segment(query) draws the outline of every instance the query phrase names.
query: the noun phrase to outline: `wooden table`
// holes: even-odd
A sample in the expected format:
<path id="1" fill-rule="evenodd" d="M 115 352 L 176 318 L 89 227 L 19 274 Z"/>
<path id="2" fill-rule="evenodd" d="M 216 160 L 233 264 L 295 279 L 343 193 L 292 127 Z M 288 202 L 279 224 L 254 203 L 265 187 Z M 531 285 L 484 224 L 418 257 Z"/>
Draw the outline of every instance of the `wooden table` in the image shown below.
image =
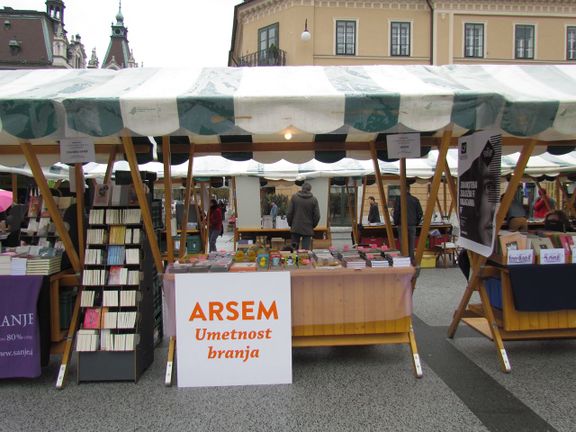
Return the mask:
<path id="1" fill-rule="evenodd" d="M 411 320 L 412 308 L 412 290 L 411 281 L 415 272 L 414 267 L 377 269 L 369 268 L 359 270 L 345 269 L 301 269 L 291 271 L 292 347 L 334 346 L 386 344 L 406 344 L 410 347 L 415 375 L 419 378 L 423 375 Z M 165 316 L 166 334 L 170 339 L 165 380 L 166 385 L 170 385 L 171 381 L 175 336 L 174 274 L 165 274 L 163 286 L 167 303 L 167 311 L 169 316 Z"/>
<path id="2" fill-rule="evenodd" d="M 411 280 L 414 274 L 414 267 L 401 268 L 364 269 L 358 270 L 345 269 L 323 270 L 291 270 L 292 306 L 292 331 L 294 347 L 384 344 L 408 344 L 411 348 L 414 369 L 417 377 L 422 377 L 422 371 L 411 321 L 412 307 L 412 295 Z"/>

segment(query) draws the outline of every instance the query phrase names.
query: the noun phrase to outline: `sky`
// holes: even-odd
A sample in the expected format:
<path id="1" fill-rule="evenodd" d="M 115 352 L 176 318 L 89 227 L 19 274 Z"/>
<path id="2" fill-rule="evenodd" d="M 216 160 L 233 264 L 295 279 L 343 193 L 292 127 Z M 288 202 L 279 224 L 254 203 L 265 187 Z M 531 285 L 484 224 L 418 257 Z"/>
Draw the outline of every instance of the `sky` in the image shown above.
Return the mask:
<path id="1" fill-rule="evenodd" d="M 158 67 L 227 66 L 233 22 L 234 6 L 243 0 L 122 0 L 122 12 L 128 32 L 129 45 L 137 62 L 145 67 Z M 89 60 L 94 47 L 101 64 L 109 45 L 111 30 L 111 24 L 116 22 L 119 0 L 65 0 L 64 20 L 69 40 L 72 35 L 80 34 Z M 7 6 L 15 9 L 45 11 L 45 0 L 0 0 L 0 8 Z"/>

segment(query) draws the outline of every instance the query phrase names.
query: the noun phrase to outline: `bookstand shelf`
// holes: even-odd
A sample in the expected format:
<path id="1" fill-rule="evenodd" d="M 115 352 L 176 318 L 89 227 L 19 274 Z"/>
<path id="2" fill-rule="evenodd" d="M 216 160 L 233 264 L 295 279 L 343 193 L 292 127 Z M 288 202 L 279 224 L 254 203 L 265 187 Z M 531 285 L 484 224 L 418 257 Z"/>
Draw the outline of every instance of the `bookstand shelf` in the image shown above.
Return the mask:
<path id="1" fill-rule="evenodd" d="M 154 267 L 150 247 L 140 223 L 119 221 L 96 221 L 91 217 L 88 229 L 86 251 L 95 250 L 100 257 L 96 261 L 86 260 L 82 279 L 84 292 L 94 292 L 94 298 L 89 306 L 85 303 L 81 309 L 83 313 L 82 326 L 86 326 L 86 314 L 92 309 L 96 309 L 99 323 L 93 330 L 99 337 L 96 350 L 77 350 L 77 382 L 98 381 L 137 381 L 141 375 L 152 362 L 154 353 L 154 328 L 153 291 Z M 114 343 L 118 342 L 117 336 L 134 334 L 135 345 L 133 349 L 122 347 L 118 350 L 102 349 L 103 335 L 108 332 L 113 335 Z M 120 324 L 112 325 L 110 329 L 105 329 L 103 315 L 118 312 L 118 318 L 122 312 L 136 313 L 135 324 L 124 329 Z M 120 210 L 136 210 L 136 207 L 124 206 L 94 207 L 93 211 L 108 213 Z M 136 299 L 128 305 L 122 305 L 122 293 L 126 291 L 136 291 Z M 138 250 L 138 263 L 128 262 L 127 257 L 127 251 Z M 116 292 L 111 296 L 121 299 L 110 302 L 104 298 L 107 292 Z M 102 234 L 101 238 L 96 235 L 90 236 L 90 230 L 98 231 Z M 111 275 L 114 271 L 120 280 L 112 280 Z M 111 253 L 118 253 L 118 256 L 110 257 Z M 125 272 L 125 276 L 119 276 L 119 272 Z M 132 240 L 133 236 L 137 236 L 137 241 Z M 128 236 L 127 230 L 133 230 Z"/>
<path id="2" fill-rule="evenodd" d="M 524 273 L 529 278 L 518 284 L 518 278 L 511 278 L 511 270 L 497 259 L 482 267 L 479 275 L 480 281 L 477 289 L 481 300 L 481 304 L 470 304 L 468 299 L 463 312 L 455 315 L 455 320 L 460 320 L 491 340 L 495 345 L 502 370 L 506 372 L 511 372 L 511 366 L 504 347 L 503 341 L 547 339 L 576 338 L 576 309 L 574 305 L 572 290 L 564 290 L 576 276 L 576 264 L 556 265 L 527 265 L 512 269 L 516 275 Z M 535 306 L 534 309 L 519 298 L 519 294 L 523 289 L 543 296 L 556 296 L 551 304 L 550 299 L 535 298 L 533 302 Z M 529 276 L 536 272 L 541 273 L 541 277 L 550 279 L 551 273 L 559 288 L 553 293 L 550 289 L 544 290 L 539 279 Z M 501 294 L 496 295 L 501 304 L 495 304 L 494 297 L 489 291 L 487 280 L 496 278 L 500 280 Z M 572 297 L 563 302 L 563 292 Z"/>

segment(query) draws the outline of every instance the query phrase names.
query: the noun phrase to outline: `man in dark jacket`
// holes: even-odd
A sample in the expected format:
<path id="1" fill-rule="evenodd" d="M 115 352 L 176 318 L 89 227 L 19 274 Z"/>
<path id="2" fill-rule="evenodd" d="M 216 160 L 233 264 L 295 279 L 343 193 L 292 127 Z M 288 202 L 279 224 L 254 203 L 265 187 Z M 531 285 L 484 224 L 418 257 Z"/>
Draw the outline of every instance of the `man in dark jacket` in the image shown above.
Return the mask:
<path id="1" fill-rule="evenodd" d="M 320 214 L 318 200 L 311 194 L 311 185 L 306 182 L 302 186 L 301 190 L 292 196 L 289 203 L 287 213 L 287 221 L 291 229 L 291 242 L 293 248 L 311 249 L 311 239 L 314 233 L 314 229 L 320 221 Z"/>
<path id="2" fill-rule="evenodd" d="M 421 205 L 417 198 L 410 194 L 410 186 L 407 184 L 407 195 L 406 199 L 407 205 L 408 244 L 409 254 L 413 262 L 414 259 L 414 247 L 416 235 L 416 227 L 422 222 L 423 213 Z M 401 225 L 401 212 L 400 197 L 398 197 L 394 211 L 394 223 L 399 226 Z"/>

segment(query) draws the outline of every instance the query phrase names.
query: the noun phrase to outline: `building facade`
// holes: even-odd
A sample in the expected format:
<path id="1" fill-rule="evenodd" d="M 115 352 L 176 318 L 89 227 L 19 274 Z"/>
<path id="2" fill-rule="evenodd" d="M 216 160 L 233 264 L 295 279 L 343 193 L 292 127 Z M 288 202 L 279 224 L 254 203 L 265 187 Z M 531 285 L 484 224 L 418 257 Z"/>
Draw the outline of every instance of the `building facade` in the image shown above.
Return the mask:
<path id="1" fill-rule="evenodd" d="M 65 26 L 65 6 L 63 0 L 46 0 L 46 11 L 16 10 L 9 7 L 0 8 L 0 19 L 2 23 L 0 42 L 0 69 L 70 68 L 86 68 L 86 55 L 80 35 L 72 35 L 69 39 Z"/>
<path id="2" fill-rule="evenodd" d="M 8 7 L 0 8 L 0 18 L 2 25 L 0 41 L 0 69 L 77 68 L 98 68 L 100 65 L 95 48 L 92 50 L 91 57 L 87 59 L 85 47 L 79 34 L 69 36 L 65 26 L 65 4 L 63 0 L 45 0 L 46 11 L 18 10 Z M 119 8 L 116 18 L 116 23 L 112 23 L 109 47 L 102 63 L 102 68 L 120 69 L 138 66 L 130 49 L 127 37 L 128 30 L 124 24 L 124 18 L 121 11 L 121 0 L 119 0 Z"/>
<path id="3" fill-rule="evenodd" d="M 235 7 L 232 39 L 229 60 L 229 66 L 280 65 L 356 65 L 379 64 L 431 64 L 435 65 L 475 63 L 490 64 L 529 63 L 576 63 L 576 0 L 474 0 L 452 1 L 429 0 L 247 0 Z"/>

